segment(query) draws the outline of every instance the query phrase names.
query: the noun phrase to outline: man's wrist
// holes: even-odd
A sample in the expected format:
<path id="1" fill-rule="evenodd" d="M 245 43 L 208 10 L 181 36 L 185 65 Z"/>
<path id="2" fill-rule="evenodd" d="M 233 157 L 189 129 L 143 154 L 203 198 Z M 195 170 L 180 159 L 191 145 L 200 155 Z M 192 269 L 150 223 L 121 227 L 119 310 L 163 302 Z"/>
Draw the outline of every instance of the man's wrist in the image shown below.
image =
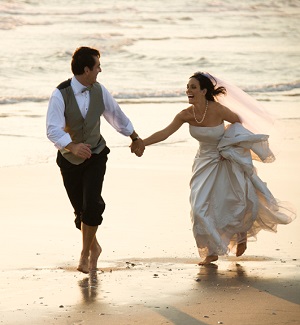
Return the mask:
<path id="1" fill-rule="evenodd" d="M 71 151 L 71 149 L 74 143 L 72 142 L 68 143 L 64 148 L 65 150 L 70 151 Z"/>
<path id="2" fill-rule="evenodd" d="M 133 143 L 134 142 L 140 139 L 140 138 L 141 137 L 137 136 L 133 138 L 132 139 Z"/>

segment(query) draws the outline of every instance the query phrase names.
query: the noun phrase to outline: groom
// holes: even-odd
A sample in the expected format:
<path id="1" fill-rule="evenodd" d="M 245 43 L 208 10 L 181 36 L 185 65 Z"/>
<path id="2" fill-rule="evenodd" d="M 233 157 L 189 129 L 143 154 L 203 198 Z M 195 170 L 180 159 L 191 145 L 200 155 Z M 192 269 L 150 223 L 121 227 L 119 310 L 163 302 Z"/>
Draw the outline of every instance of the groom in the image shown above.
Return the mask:
<path id="1" fill-rule="evenodd" d="M 105 203 L 101 195 L 103 181 L 106 169 L 107 156 L 110 151 L 100 131 L 100 117 L 102 116 L 120 133 L 131 138 L 131 151 L 140 157 L 143 153 L 145 148 L 143 142 L 135 131 L 131 122 L 105 87 L 96 81 L 98 73 L 102 71 L 100 65 L 100 52 L 96 49 L 85 47 L 79 47 L 72 56 L 71 66 L 73 77 L 61 83 L 53 92 L 49 101 L 46 122 L 48 139 L 53 142 L 58 151 L 57 156 L 57 161 L 69 199 L 74 209 L 76 227 L 82 231 L 82 249 L 77 270 L 84 273 L 97 269 L 97 262 L 102 250 L 96 238 L 96 232 L 103 219 L 102 215 L 105 208 Z"/>

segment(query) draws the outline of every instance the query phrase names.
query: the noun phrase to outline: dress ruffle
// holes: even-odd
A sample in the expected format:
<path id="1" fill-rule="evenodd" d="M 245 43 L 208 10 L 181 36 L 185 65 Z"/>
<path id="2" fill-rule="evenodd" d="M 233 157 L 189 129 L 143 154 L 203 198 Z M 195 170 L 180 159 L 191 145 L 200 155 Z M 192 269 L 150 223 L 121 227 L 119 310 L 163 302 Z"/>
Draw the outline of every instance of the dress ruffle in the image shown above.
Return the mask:
<path id="1" fill-rule="evenodd" d="M 193 165 L 193 174 L 191 180 L 191 193 L 190 197 L 191 207 L 191 217 L 193 224 L 193 231 L 201 258 L 211 255 L 223 255 L 234 249 L 236 245 L 249 239 L 255 239 L 258 232 L 262 229 L 275 232 L 278 224 L 288 224 L 296 217 L 295 211 L 289 203 L 276 200 L 265 183 L 258 176 L 253 163 L 253 159 L 264 162 L 273 162 L 275 158 L 268 145 L 268 135 L 254 134 L 245 128 L 239 123 L 232 124 L 224 130 L 224 126 L 203 128 L 195 127 L 190 127 L 191 133 L 201 144 Z"/>

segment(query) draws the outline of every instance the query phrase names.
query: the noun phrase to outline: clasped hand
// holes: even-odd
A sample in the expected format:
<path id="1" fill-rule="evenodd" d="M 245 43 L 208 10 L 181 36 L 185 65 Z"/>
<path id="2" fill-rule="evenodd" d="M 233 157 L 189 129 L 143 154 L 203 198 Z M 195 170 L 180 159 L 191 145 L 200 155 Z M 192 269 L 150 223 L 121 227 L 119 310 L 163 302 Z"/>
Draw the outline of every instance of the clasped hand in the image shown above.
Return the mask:
<path id="1" fill-rule="evenodd" d="M 141 157 L 143 155 L 145 148 L 145 144 L 144 146 L 143 140 L 139 139 L 135 141 L 132 141 L 131 146 L 130 144 L 131 152 L 136 154 L 136 156 Z"/>

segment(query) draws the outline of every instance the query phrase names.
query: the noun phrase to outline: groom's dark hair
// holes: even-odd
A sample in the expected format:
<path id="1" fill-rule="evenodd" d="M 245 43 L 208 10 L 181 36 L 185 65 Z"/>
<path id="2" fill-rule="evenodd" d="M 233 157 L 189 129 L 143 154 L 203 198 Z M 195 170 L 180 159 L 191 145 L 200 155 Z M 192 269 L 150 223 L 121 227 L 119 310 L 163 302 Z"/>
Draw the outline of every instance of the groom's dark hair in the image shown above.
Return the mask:
<path id="1" fill-rule="evenodd" d="M 74 75 L 80 75 L 84 73 L 84 68 L 87 67 L 91 70 L 92 70 L 95 64 L 95 61 L 94 56 L 100 58 L 100 52 L 96 49 L 88 47 L 81 47 L 76 49 L 72 57 L 71 66 L 72 71 Z"/>

